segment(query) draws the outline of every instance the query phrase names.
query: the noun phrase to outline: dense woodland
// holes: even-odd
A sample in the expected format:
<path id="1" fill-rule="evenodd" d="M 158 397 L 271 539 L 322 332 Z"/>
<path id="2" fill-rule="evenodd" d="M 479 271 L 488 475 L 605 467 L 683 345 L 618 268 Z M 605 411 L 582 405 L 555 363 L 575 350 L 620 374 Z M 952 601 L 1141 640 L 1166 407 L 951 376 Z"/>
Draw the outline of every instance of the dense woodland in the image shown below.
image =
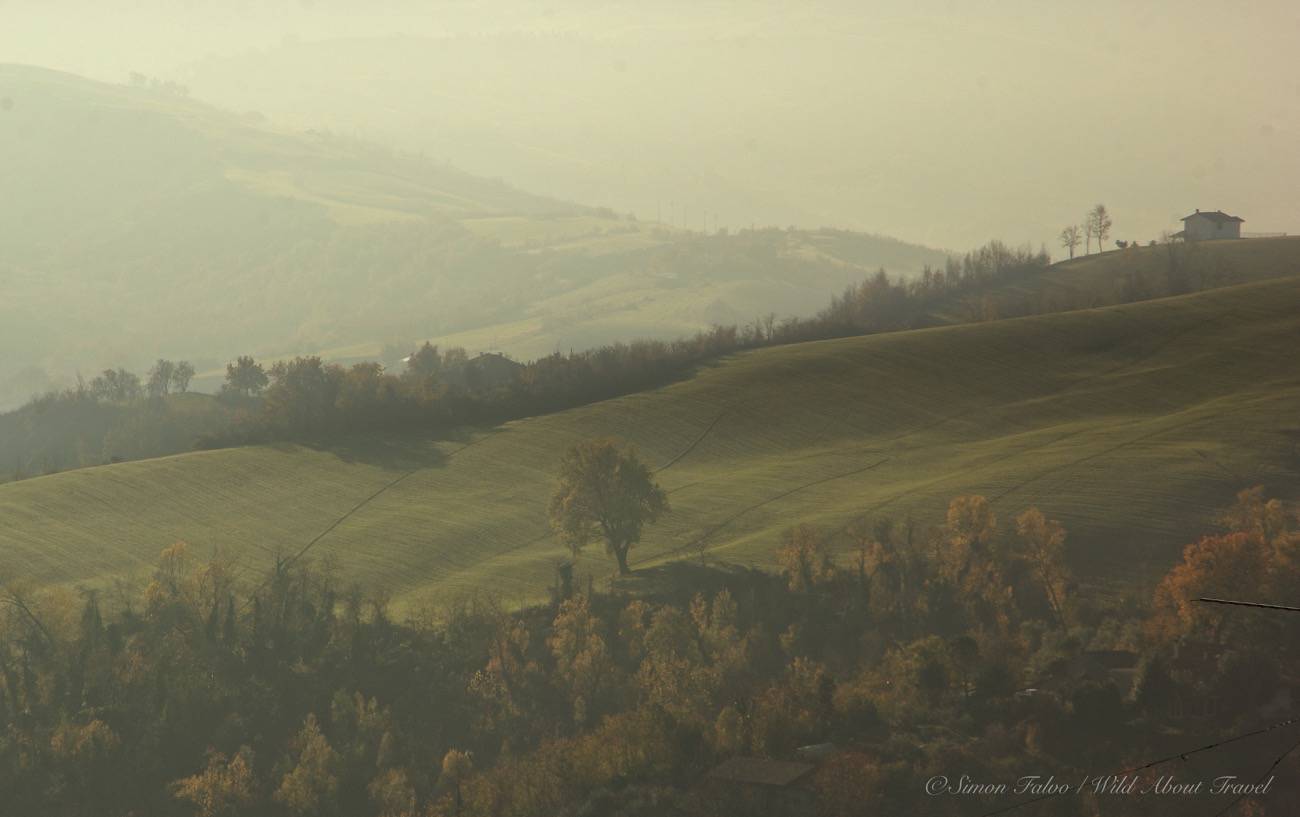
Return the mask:
<path id="1" fill-rule="evenodd" d="M 1245 783 L 1270 770 L 1279 779 L 1248 814 L 1296 814 L 1300 755 L 1293 753 L 1269 768 L 1297 738 L 1294 724 L 1180 761 L 1177 754 L 1285 720 L 1300 667 L 1300 620 L 1288 614 L 1196 604 L 1196 596 L 1285 600 L 1300 580 L 1300 535 L 1295 510 L 1254 489 L 1242 492 L 1217 529 L 1193 544 L 1149 597 L 1098 603 L 1074 593 L 1064 554 L 1067 531 L 1032 508 L 1000 519 L 982 496 L 954 498 L 943 524 L 922 530 L 907 520 L 862 518 L 835 532 L 797 524 L 775 543 L 781 576 L 719 565 L 677 564 L 598 591 L 583 575 L 606 567 L 587 558 L 558 567 L 551 603 L 517 610 L 483 595 L 394 616 L 381 593 L 361 593 L 326 564 L 281 557 L 264 577 L 249 577 L 221 553 L 199 554 L 178 543 L 162 552 L 152 575 L 98 591 L 29 587 L 10 576 L 0 598 L 0 779 L 10 813 L 53 815 L 513 815 L 978 814 L 1028 798 L 926 795 L 926 780 L 959 771 L 986 782 L 1050 773 L 1071 780 L 1173 756 L 1138 773 L 1144 781 L 1237 773 Z M 705 771 L 737 755 L 792 759 L 797 746 L 832 743 L 785 812 L 744 787 L 711 786 Z M 1086 794 L 1055 797 L 1028 813 L 1062 815 L 1186 813 L 1187 800 Z"/>

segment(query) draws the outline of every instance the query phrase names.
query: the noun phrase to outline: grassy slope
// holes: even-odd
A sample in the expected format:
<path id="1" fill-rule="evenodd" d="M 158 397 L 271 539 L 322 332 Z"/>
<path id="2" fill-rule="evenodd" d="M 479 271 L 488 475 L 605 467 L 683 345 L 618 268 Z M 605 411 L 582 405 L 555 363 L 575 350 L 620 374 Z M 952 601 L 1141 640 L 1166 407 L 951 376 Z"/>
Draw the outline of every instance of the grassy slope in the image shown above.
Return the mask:
<path id="1" fill-rule="evenodd" d="M 1158 283 L 1166 279 L 1171 251 L 1176 252 L 1183 268 L 1187 270 L 1187 284 L 1196 290 L 1228 286 L 1277 277 L 1300 275 L 1300 236 L 1229 241 L 1214 241 L 1185 244 L 1148 246 L 1097 253 L 1055 263 L 1043 274 L 993 288 L 989 293 L 995 300 L 1032 303 L 1045 296 L 1070 305 L 1097 305 L 1116 302 L 1111 296 L 1128 277 L 1135 277 Z M 959 301 L 937 311 L 934 317 L 938 322 L 961 322 L 967 319 Z"/>
<path id="2" fill-rule="evenodd" d="M 390 585 L 401 604 L 435 600 L 468 588 L 487 588 L 512 598 L 540 592 L 562 554 L 547 535 L 543 511 L 558 453 L 578 439 L 615 434 L 636 443 L 670 492 L 674 510 L 633 553 L 640 565 L 692 551 L 701 538 L 717 558 L 761 563 L 769 560 L 780 530 L 799 520 L 836 526 L 860 511 L 935 522 L 948 498 L 963 492 L 984 492 L 1004 518 L 1033 503 L 1063 520 L 1071 532 L 1072 559 L 1096 592 L 1150 579 L 1239 487 L 1257 482 L 1294 490 L 1298 474 L 1279 429 L 1296 425 L 1295 406 L 1300 394 L 1300 279 L 1290 277 L 1167 300 L 1057 315 L 806 344 L 738 355 L 668 388 L 512 424 L 459 441 L 362 440 L 326 451 L 283 445 L 198 453 L 83 470 L 0 486 L 0 559 L 42 580 L 85 581 L 148 565 L 169 542 L 184 538 L 202 554 L 221 546 L 256 568 L 276 548 L 293 553 L 365 497 L 402 478 L 323 538 L 312 554 L 335 557 L 348 577 Z M 581 569 L 605 573 L 606 560 L 594 549 Z"/>

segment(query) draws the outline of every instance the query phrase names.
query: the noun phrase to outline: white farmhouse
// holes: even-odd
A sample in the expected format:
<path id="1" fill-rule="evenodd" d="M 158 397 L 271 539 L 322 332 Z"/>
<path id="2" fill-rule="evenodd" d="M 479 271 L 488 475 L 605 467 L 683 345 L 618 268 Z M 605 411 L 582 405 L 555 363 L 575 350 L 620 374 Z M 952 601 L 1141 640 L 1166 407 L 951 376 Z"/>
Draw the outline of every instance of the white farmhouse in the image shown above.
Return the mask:
<path id="1" fill-rule="evenodd" d="M 1221 211 L 1203 212 L 1198 209 L 1194 214 L 1181 218 L 1185 228 L 1174 236 L 1190 241 L 1221 239 L 1241 239 L 1241 226 L 1244 220 L 1238 217 L 1229 215 Z"/>

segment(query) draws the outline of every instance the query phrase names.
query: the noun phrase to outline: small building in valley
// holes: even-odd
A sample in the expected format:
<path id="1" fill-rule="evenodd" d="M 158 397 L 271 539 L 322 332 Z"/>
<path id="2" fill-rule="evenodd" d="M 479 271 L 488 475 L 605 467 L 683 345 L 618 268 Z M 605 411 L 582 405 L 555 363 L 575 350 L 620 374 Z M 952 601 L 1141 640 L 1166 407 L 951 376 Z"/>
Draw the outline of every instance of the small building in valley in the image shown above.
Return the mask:
<path id="1" fill-rule="evenodd" d="M 440 374 L 441 380 L 446 383 L 476 391 L 489 391 L 507 386 L 518 381 L 525 366 L 499 353 L 487 352 L 455 365 L 444 367 Z"/>
<path id="2" fill-rule="evenodd" d="M 1181 219 L 1185 228 L 1174 236 L 1189 241 L 1224 239 L 1241 239 L 1241 229 L 1244 219 L 1218 211 L 1198 211 Z"/>

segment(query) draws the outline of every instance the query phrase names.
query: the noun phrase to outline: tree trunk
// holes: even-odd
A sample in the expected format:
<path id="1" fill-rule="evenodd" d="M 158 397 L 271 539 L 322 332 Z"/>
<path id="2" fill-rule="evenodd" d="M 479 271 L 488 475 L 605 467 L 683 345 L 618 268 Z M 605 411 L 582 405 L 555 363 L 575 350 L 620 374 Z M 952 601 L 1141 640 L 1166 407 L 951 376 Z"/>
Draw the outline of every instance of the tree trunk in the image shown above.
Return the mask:
<path id="1" fill-rule="evenodd" d="M 614 545 L 612 549 L 617 559 L 619 575 L 624 576 L 630 575 L 631 571 L 628 565 L 627 559 L 629 547 L 628 545 Z"/>

